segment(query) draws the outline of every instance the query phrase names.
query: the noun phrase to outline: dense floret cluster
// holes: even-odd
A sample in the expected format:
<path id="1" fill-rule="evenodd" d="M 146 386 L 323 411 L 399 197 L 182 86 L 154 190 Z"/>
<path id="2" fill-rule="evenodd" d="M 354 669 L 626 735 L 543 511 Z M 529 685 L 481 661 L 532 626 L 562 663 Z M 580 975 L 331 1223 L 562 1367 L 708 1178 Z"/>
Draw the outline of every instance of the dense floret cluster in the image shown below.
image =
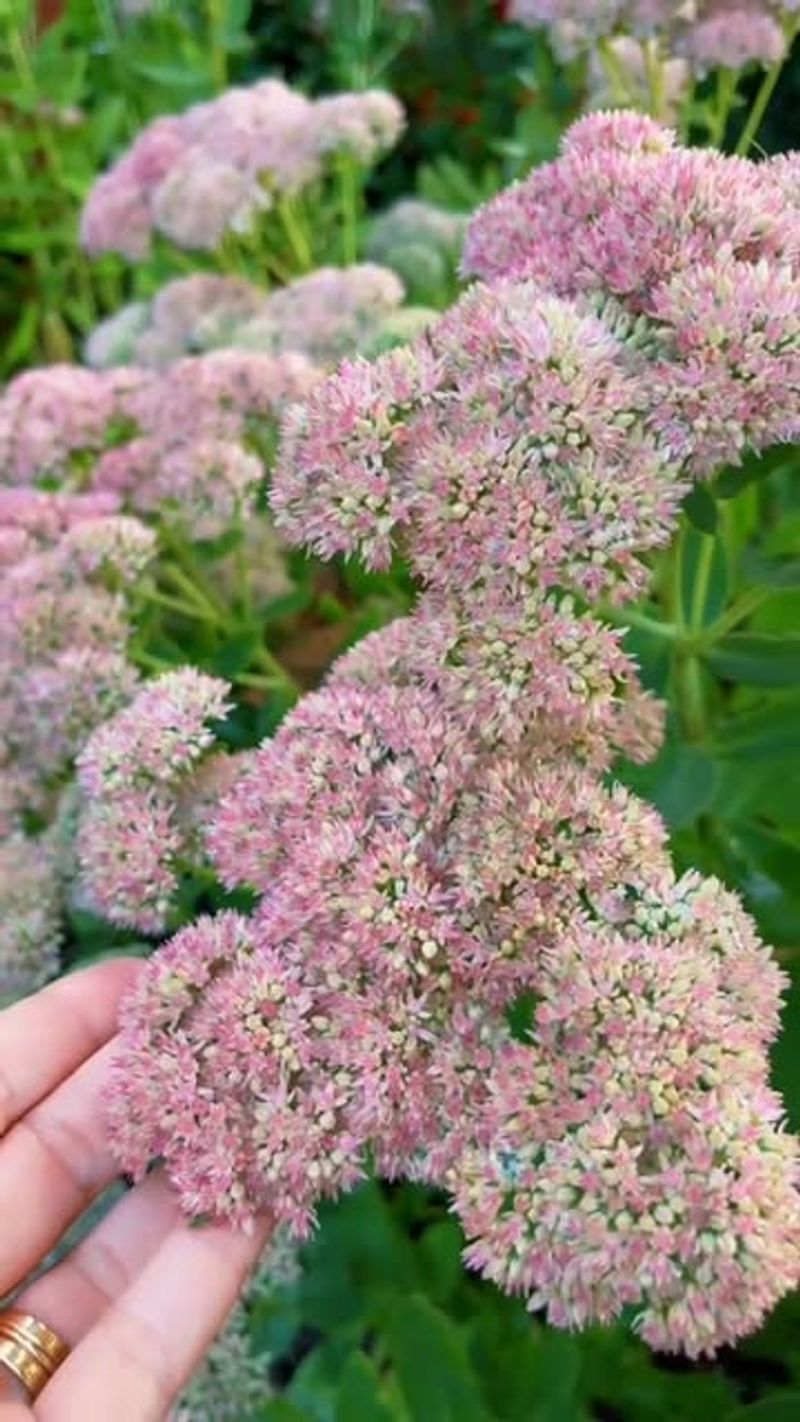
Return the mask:
<path id="1" fill-rule="evenodd" d="M 78 783 L 81 793 L 77 840 L 80 891 L 84 902 L 113 923 L 135 927 L 149 934 L 162 932 L 168 920 L 171 901 L 179 886 L 178 867 L 196 860 L 199 822 L 233 775 L 235 762 L 223 754 L 206 758 L 215 738 L 209 724 L 223 720 L 229 709 L 226 684 L 188 667 L 150 681 L 126 707 L 95 730 L 78 758 Z"/>
<path id="2" fill-rule="evenodd" d="M 55 486 L 106 493 L 137 513 L 177 518 L 194 537 L 215 536 L 251 506 L 265 474 L 262 450 L 267 447 L 283 404 L 299 398 L 313 386 L 318 373 L 304 355 L 222 350 L 179 360 L 162 373 L 127 366 L 98 372 L 64 364 L 27 372 L 11 382 L 0 398 L 0 484 Z"/>
<path id="3" fill-rule="evenodd" d="M 131 628 L 130 597 L 155 548 L 153 533 L 137 520 L 117 513 L 117 500 L 111 495 L 64 495 L 26 489 L 0 489 L 0 724 L 3 730 L 0 757 L 0 823 L 3 833 L 21 823 L 25 812 L 47 813 L 77 750 L 93 728 L 131 695 L 138 677 L 126 654 Z"/>
<path id="4" fill-rule="evenodd" d="M 323 267 L 269 293 L 239 278 L 199 274 L 167 282 L 151 303 L 132 303 L 96 328 L 87 343 L 86 358 L 98 370 L 126 364 L 162 369 L 184 356 L 215 348 L 247 349 L 277 355 L 294 351 L 305 355 L 318 366 L 327 366 L 371 344 L 403 300 L 404 288 L 393 271 L 370 262 L 343 268 Z"/>
<path id="5" fill-rule="evenodd" d="M 656 1347 L 704 1355 L 747 1332 L 800 1277 L 798 1155 L 767 1073 L 785 979 L 736 898 L 714 880 L 674 873 L 659 816 L 607 775 L 617 749 L 645 758 L 658 745 L 660 720 L 601 604 L 625 602 L 646 586 L 648 554 L 668 540 L 691 477 L 797 433 L 800 375 L 795 272 L 798 228 L 790 168 L 681 151 L 666 130 L 634 115 L 598 116 L 573 128 L 560 160 L 493 202 L 470 225 L 466 265 L 485 279 L 409 349 L 347 363 L 287 414 L 272 504 L 291 542 L 385 568 L 401 549 L 423 589 L 415 611 L 349 652 L 257 751 L 247 752 L 205 828 L 206 849 L 226 888 L 256 893 L 255 909 L 197 919 L 154 955 L 124 1008 L 122 1042 L 109 1109 L 123 1166 L 139 1174 L 161 1156 L 188 1212 L 245 1220 L 261 1209 L 302 1237 L 312 1225 L 317 1201 L 352 1186 L 370 1168 L 446 1186 L 469 1237 L 471 1262 L 560 1325 L 580 1326 L 633 1308 L 641 1334 Z M 170 712 L 164 764 L 193 757 L 199 724 L 193 702 Z M 111 733 L 113 777 L 137 775 L 141 754 Z M 106 751 L 83 766 L 103 796 Z"/>
<path id="6" fill-rule="evenodd" d="M 466 214 L 446 210 L 419 199 L 407 198 L 397 202 L 377 217 L 372 226 L 368 243 L 368 253 L 374 260 L 392 268 L 401 278 L 410 298 L 416 302 L 429 302 L 452 288 L 467 224 Z"/>
<path id="7" fill-rule="evenodd" d="M 787 23 L 798 8 L 793 0 L 695 0 L 679 5 L 673 0 L 575 0 L 512 0 L 508 17 L 526 25 L 547 27 L 560 54 L 573 55 L 621 33 L 643 40 L 656 40 L 664 47 L 685 57 L 695 72 L 702 75 L 721 66 L 736 70 L 750 63 L 771 64 L 782 58 L 787 47 Z"/>
<path id="8" fill-rule="evenodd" d="M 83 212 L 82 241 L 88 252 L 116 251 L 134 261 L 146 256 L 156 231 L 180 248 L 214 251 L 228 234 L 247 234 L 260 214 L 322 179 L 342 155 L 366 169 L 396 144 L 403 127 L 403 109 L 392 95 L 381 90 L 336 94 L 312 101 L 272 78 L 245 88 L 231 88 L 214 100 L 192 106 L 182 114 L 155 118 L 140 134 L 133 145 L 93 187 Z"/>

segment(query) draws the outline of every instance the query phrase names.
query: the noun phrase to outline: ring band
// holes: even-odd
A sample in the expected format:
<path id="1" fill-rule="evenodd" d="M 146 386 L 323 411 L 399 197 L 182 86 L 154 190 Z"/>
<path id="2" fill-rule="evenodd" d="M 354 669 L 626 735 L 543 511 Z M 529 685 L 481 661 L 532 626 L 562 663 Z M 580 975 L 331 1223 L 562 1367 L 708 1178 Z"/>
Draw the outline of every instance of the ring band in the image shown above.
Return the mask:
<path id="1" fill-rule="evenodd" d="M 68 1345 L 49 1327 L 33 1316 L 16 1309 L 0 1312 L 0 1362 L 24 1385 L 32 1401 L 38 1396 L 70 1351 Z"/>

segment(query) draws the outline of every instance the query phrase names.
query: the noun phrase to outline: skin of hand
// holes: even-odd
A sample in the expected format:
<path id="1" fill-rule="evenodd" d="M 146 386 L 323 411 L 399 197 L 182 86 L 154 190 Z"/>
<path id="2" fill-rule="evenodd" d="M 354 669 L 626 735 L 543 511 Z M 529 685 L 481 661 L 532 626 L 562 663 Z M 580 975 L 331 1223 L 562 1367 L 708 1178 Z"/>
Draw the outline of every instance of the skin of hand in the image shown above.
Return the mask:
<path id="1" fill-rule="evenodd" d="M 260 1220 L 249 1235 L 223 1226 L 192 1227 L 182 1218 L 167 1182 L 157 1171 L 125 1194 L 87 1237 L 53 1269 L 15 1293 L 76 1218 L 118 1174 L 105 1131 L 102 1093 L 112 1055 L 118 1003 L 140 968 L 133 960 L 111 960 L 64 978 L 0 1014 L 0 1299 L 40 1319 L 62 1337 L 72 1350 L 33 1404 L 5 1368 L 0 1368 L 0 1422 L 163 1422 L 225 1319 L 265 1243 L 269 1225 Z"/>

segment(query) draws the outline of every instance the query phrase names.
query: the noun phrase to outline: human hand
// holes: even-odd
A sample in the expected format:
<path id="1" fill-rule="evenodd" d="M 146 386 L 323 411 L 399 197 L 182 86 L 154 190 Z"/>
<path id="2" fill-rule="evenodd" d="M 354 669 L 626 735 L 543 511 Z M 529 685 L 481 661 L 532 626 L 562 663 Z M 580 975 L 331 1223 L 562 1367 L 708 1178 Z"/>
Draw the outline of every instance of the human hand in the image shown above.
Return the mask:
<path id="1" fill-rule="evenodd" d="M 250 1236 L 219 1225 L 193 1229 L 181 1216 L 167 1183 L 157 1171 L 123 1197 L 67 1257 L 13 1298 L 13 1307 L 35 1316 L 59 1334 L 72 1350 L 36 1399 L 29 1402 L 24 1390 L 4 1367 L 0 1368 L 0 1422 L 161 1422 L 217 1333 L 264 1244 L 268 1227 L 261 1223 Z M 118 1002 L 139 971 L 133 960 L 115 960 L 65 978 L 0 1014 L 0 1297 L 10 1295 L 50 1251 L 71 1223 L 118 1174 L 105 1132 L 102 1091 L 111 1058 Z"/>

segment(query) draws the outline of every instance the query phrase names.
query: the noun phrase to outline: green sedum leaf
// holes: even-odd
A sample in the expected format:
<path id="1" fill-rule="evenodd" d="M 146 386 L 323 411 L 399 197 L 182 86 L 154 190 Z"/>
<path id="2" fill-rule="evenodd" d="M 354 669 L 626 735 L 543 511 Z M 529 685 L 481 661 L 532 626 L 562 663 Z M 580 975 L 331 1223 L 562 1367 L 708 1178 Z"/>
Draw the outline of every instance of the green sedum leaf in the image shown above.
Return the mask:
<path id="1" fill-rule="evenodd" d="M 478 1379 L 470 1362 L 463 1333 L 454 1321 L 421 1294 L 393 1298 L 384 1320 L 386 1346 L 397 1373 L 401 1389 L 408 1406 L 410 1422 L 469 1422 L 492 1422 L 482 1398 Z"/>
<path id="2" fill-rule="evenodd" d="M 723 680 L 767 687 L 795 687 L 800 679 L 800 634 L 777 635 L 766 633 L 733 633 L 717 642 L 704 652 L 705 659 L 714 672 Z"/>

